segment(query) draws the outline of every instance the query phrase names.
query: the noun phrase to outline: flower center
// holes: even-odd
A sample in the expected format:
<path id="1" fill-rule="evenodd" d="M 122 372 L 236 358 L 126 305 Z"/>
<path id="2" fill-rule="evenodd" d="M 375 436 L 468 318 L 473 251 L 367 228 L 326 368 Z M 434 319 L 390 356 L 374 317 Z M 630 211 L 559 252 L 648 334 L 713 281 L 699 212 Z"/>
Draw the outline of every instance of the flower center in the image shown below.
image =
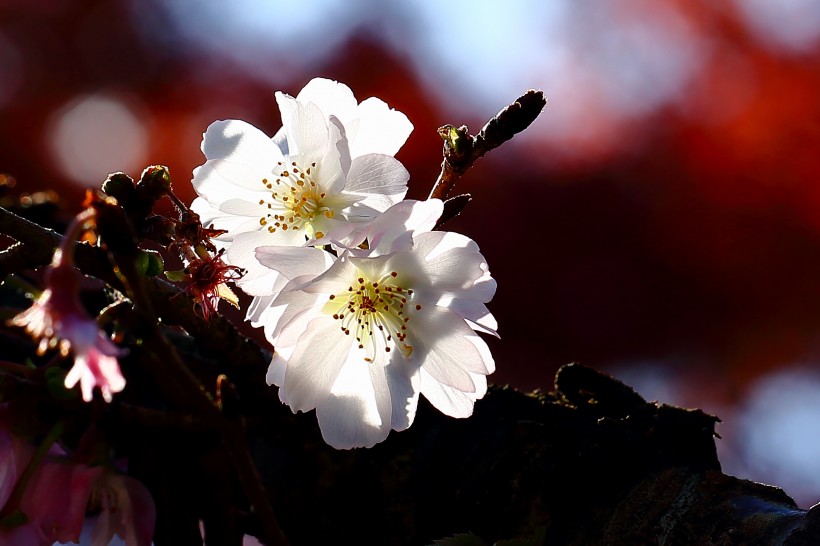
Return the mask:
<path id="1" fill-rule="evenodd" d="M 290 167 L 285 169 L 281 161 L 277 166 L 279 170 L 273 182 L 266 178 L 262 179 L 262 183 L 270 193 L 270 199 L 260 199 L 259 205 L 267 205 L 268 213 L 259 220 L 261 226 L 267 226 L 267 230 L 272 233 L 280 229 L 284 231 L 306 229 L 309 236 L 313 236 L 312 223 L 319 214 L 323 215 L 328 218 L 333 218 L 335 212 L 322 202 L 326 195 L 316 181 L 316 162 L 312 163 L 305 170 L 296 162 L 291 162 Z M 319 238 L 324 235 L 319 232 L 315 234 Z"/>
<path id="2" fill-rule="evenodd" d="M 365 361 L 373 362 L 378 351 L 391 352 L 394 347 L 408 358 L 414 349 L 407 339 L 407 324 L 411 321 L 410 310 L 421 310 L 421 305 L 408 303 L 413 295 L 413 290 L 396 283 L 397 272 L 393 271 L 376 281 L 360 277 L 344 291 L 330 296 L 326 309 L 340 324 L 340 329 L 347 335 L 354 335 L 360 349 L 366 349 Z"/>

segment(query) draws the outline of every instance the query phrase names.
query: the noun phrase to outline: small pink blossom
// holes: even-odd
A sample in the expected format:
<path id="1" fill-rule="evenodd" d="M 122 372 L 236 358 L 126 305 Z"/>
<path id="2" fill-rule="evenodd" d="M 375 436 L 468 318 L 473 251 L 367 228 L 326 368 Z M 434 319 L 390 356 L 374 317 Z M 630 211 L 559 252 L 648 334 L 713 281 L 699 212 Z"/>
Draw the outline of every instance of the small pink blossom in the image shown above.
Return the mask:
<path id="1" fill-rule="evenodd" d="M 127 546 L 150 546 L 154 530 L 155 510 L 153 500 L 144 485 L 130 477 L 119 475 L 100 466 L 90 467 L 84 464 L 51 460 L 43 462 L 27 485 L 19 507 L 28 520 L 26 524 L 9 529 L 0 529 L 0 546 L 50 545 L 56 542 L 78 542 L 85 524 L 89 524 L 92 546 L 108 545 L 115 534 L 125 540 Z M 88 513 L 94 514 L 93 518 L 85 519 Z"/>
<path id="2" fill-rule="evenodd" d="M 35 450 L 27 441 L 10 433 L 4 424 L 0 422 L 0 507 L 4 516 L 0 526 L 0 546 L 49 546 L 57 542 L 78 541 L 82 529 L 88 494 L 87 490 L 98 470 L 86 466 L 48 460 L 43 461 L 26 484 L 18 505 L 6 506 L 24 470 L 30 463 Z"/>
<path id="3" fill-rule="evenodd" d="M 56 542 L 78 542 L 84 526 L 88 523 L 92 546 L 108 545 L 115 534 L 121 537 L 128 546 L 150 546 L 155 525 L 155 505 L 148 489 L 138 481 L 102 466 L 93 466 L 69 461 L 54 445 L 27 482 L 18 506 L 6 506 L 18 481 L 32 458 L 35 448 L 23 439 L 10 433 L 6 426 L 0 421 L 0 509 L 6 518 L 0 521 L 0 546 L 50 546 Z M 16 511 L 25 519 L 15 522 L 7 517 Z"/>
<path id="4" fill-rule="evenodd" d="M 91 536 L 93 546 L 103 546 L 108 544 L 115 534 L 122 538 L 128 546 L 150 546 L 153 535 L 155 522 L 155 505 L 148 489 L 140 482 L 132 478 L 111 472 L 107 472 L 100 475 L 93 487 L 90 502 L 88 508 L 91 513 L 100 511 L 93 521 Z"/>
<path id="5" fill-rule="evenodd" d="M 57 347 L 64 356 L 73 351 L 75 358 L 74 365 L 67 375 L 65 381 L 66 388 L 73 388 L 79 381 L 84 401 L 91 401 L 94 387 L 99 387 L 105 400 L 110 403 L 113 393 L 122 391 L 126 382 L 120 370 L 117 358 L 126 352 L 115 346 L 98 327 L 96 321 L 89 317 L 79 301 L 79 291 L 82 275 L 74 268 L 71 246 L 80 223 L 75 220 L 74 226 L 69 232 L 60 248 L 55 251 L 53 260 L 45 275 L 46 288 L 40 297 L 30 308 L 11 319 L 10 324 L 22 327 L 34 338 L 39 340 L 38 353 L 43 354 L 47 349 Z"/>
<path id="6" fill-rule="evenodd" d="M 41 464 L 28 483 L 20 503 L 20 510 L 28 517 L 28 524 L 34 528 L 43 544 L 52 544 L 56 542 L 78 542 L 85 520 L 86 509 L 91 493 L 91 487 L 104 470 L 102 467 L 92 467 L 82 464 L 74 464 L 62 461 L 46 460 Z"/>

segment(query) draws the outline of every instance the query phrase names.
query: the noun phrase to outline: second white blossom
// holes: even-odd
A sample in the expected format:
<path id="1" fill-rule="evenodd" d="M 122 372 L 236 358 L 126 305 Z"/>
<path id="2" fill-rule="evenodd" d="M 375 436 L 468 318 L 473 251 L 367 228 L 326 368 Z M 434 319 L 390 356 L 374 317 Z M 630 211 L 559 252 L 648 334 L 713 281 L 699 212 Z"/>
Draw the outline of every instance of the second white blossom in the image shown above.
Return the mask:
<path id="1" fill-rule="evenodd" d="M 464 418 L 472 413 L 474 402 L 486 393 L 486 376 L 494 371 L 494 362 L 486 343 L 476 334 L 476 330 L 495 335 L 496 323 L 485 304 L 493 297 L 496 285 L 474 240 L 455 233 L 430 231 L 441 213 L 441 201 L 433 200 L 425 202 L 404 201 L 388 210 L 373 223 L 368 233 L 368 249 L 347 251 L 328 265 L 327 253 L 314 248 L 288 249 L 265 247 L 257 249 L 258 260 L 290 281 L 262 314 L 267 334 L 276 349 L 268 374 L 268 382 L 280 386 L 280 398 L 295 411 L 308 411 L 315 408 L 324 439 L 336 448 L 368 447 L 385 439 L 391 429 L 402 430 L 412 425 L 420 393 L 444 414 Z"/>

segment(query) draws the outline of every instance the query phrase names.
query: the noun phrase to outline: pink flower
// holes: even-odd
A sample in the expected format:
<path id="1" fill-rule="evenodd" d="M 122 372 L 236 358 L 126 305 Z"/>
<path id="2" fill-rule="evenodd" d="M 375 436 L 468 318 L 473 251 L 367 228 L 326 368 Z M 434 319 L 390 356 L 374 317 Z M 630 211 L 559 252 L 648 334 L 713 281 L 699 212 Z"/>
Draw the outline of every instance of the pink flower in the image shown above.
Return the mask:
<path id="1" fill-rule="evenodd" d="M 11 434 L 2 421 L 2 415 L 0 415 L 0 508 L 3 516 L 0 520 L 0 546 L 40 546 L 45 544 L 33 526 L 23 521 L 15 521 L 21 514 L 14 514 L 13 509 L 6 509 L 6 505 L 21 474 L 31 458 L 34 448 L 22 439 Z"/>
<path id="2" fill-rule="evenodd" d="M 100 511 L 93 521 L 93 528 L 91 533 L 92 545 L 97 546 L 107 545 L 115 534 L 121 537 L 128 546 L 150 546 L 153 535 L 155 520 L 155 508 L 153 500 L 147 488 L 135 479 L 107 471 L 99 477 L 93 486 L 89 507 L 90 512 Z"/>
<path id="3" fill-rule="evenodd" d="M 6 506 L 18 481 L 32 458 L 35 449 L 23 439 L 13 435 L 0 422 L 0 504 L 4 516 L 0 523 L 0 546 L 49 546 L 55 542 L 78 541 L 82 528 L 88 496 L 88 489 L 94 477 L 102 468 L 92 469 L 84 465 L 77 465 L 47 460 L 38 467 L 26 485 L 18 506 Z"/>
<path id="4" fill-rule="evenodd" d="M 85 520 L 86 509 L 91 493 L 92 486 L 104 470 L 103 467 L 89 467 L 83 464 L 77 464 L 47 460 L 42 463 L 28 483 L 20 503 L 20 510 L 28 517 L 28 522 L 36 531 L 43 544 L 52 544 L 56 542 L 78 542 Z"/>
<path id="5" fill-rule="evenodd" d="M 0 546 L 50 546 L 54 543 L 42 539 L 38 534 L 36 530 L 32 525 L 25 524 L 6 530 L 0 528 Z"/>
<path id="6" fill-rule="evenodd" d="M 6 517 L 0 521 L 0 546 L 50 546 L 56 542 L 78 542 L 84 525 L 88 522 L 93 546 L 107 546 L 115 534 L 125 540 L 127 546 L 150 546 L 155 525 L 155 505 L 147 488 L 135 479 L 118 474 L 104 467 L 73 463 L 62 457 L 48 456 L 34 472 L 27 484 L 17 507 L 5 507 L 34 450 L 26 441 L 13 435 L 0 423 L 0 507 Z"/>
<path id="7" fill-rule="evenodd" d="M 15 484 L 21 473 L 31 456 L 33 449 L 30 445 L 10 433 L 2 423 L 0 423 L 0 509 L 4 506 L 11 494 Z"/>
<path id="8" fill-rule="evenodd" d="M 59 461 L 45 461 L 36 472 L 27 486 L 19 507 L 27 519 L 27 523 L 9 530 L 0 530 L 0 546 L 49 545 L 55 542 L 78 542 L 84 525 L 89 523 L 92 546 L 108 545 L 115 534 L 125 540 L 127 546 L 150 546 L 154 531 L 155 511 L 153 500 L 145 486 L 132 478 L 113 473 L 100 466 L 90 467 L 86 465 Z M 86 513 L 97 514 L 86 520 Z"/>
<path id="9" fill-rule="evenodd" d="M 99 387 L 106 402 L 111 402 L 113 393 L 122 391 L 126 382 L 119 368 L 117 357 L 123 355 L 125 351 L 115 346 L 98 327 L 96 322 L 84 310 L 79 299 L 79 289 L 82 276 L 74 267 L 71 246 L 74 241 L 74 231 L 70 230 L 59 249 L 55 251 L 53 261 L 45 275 L 46 289 L 32 307 L 11 319 L 10 323 L 22 327 L 34 338 L 39 340 L 38 353 L 43 354 L 47 349 L 57 347 L 65 357 L 71 349 L 75 356 L 74 365 L 65 378 L 65 388 L 73 388 L 79 381 L 84 401 L 91 401 L 94 387 Z"/>

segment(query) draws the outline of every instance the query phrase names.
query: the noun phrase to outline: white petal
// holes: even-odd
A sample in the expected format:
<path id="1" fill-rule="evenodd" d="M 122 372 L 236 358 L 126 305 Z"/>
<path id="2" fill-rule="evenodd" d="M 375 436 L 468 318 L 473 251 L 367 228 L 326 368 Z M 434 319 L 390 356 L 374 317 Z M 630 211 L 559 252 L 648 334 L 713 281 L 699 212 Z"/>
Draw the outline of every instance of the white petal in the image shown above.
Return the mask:
<path id="1" fill-rule="evenodd" d="M 307 411 L 314 408 L 330 394 L 330 390 L 345 362 L 350 358 L 352 338 L 341 332 L 338 322 L 328 315 L 322 315 L 311 320 L 298 342 L 288 362 L 288 367 L 283 388 L 292 411 Z"/>
<path id="2" fill-rule="evenodd" d="M 326 300 L 322 296 L 299 291 L 281 293 L 274 301 L 269 310 L 264 312 L 260 319 L 264 324 L 266 338 L 276 347 L 286 347 L 295 346 L 314 318 L 324 315 L 321 309 Z"/>
<path id="3" fill-rule="evenodd" d="M 391 109 L 380 99 L 373 97 L 367 99 L 358 105 L 352 91 L 344 84 L 327 79 L 317 78 L 308 83 L 296 97 L 299 102 L 311 102 L 317 105 L 326 116 L 334 115 L 340 119 L 345 126 L 351 145 L 351 156 L 355 158 L 370 153 L 381 153 L 393 156 L 406 141 L 413 127 L 407 118 L 403 113 Z"/>
<path id="4" fill-rule="evenodd" d="M 340 122 L 334 117 L 330 117 L 327 132 L 328 136 L 327 147 L 320 156 L 305 156 L 310 158 L 317 157 L 321 158 L 314 169 L 314 176 L 325 193 L 331 196 L 340 193 L 344 189 L 346 177 L 349 170 L 351 162 L 346 138 L 344 134 L 344 129 Z M 308 163 L 307 159 L 302 163 Z"/>
<path id="5" fill-rule="evenodd" d="M 373 221 L 368 235 L 374 255 L 408 249 L 413 245 L 412 237 L 414 233 L 426 232 L 432 229 L 443 211 L 443 202 L 437 199 L 431 199 L 425 201 L 405 200 L 391 207 Z"/>
<path id="6" fill-rule="evenodd" d="M 256 258 L 256 248 L 270 243 L 270 234 L 266 231 L 256 231 L 237 234 L 226 254 L 227 263 L 243 268 L 245 272 L 244 276 L 235 283 L 246 293 L 255 296 L 270 296 L 277 292 L 277 280 L 281 276 L 279 272 L 264 265 Z M 278 283 L 280 289 L 288 281 L 284 279 Z"/>
<path id="7" fill-rule="evenodd" d="M 255 327 L 262 327 L 261 318 L 268 308 L 269 309 L 276 296 L 274 295 L 268 295 L 266 296 L 257 296 L 253 297 L 247 308 L 245 320 L 250 322 Z"/>
<path id="8" fill-rule="evenodd" d="M 222 215 L 217 206 L 212 205 L 209 201 L 201 197 L 196 197 L 191 203 L 190 208 L 192 211 L 198 214 L 203 225 L 207 227 L 213 222 L 213 219 Z"/>
<path id="9" fill-rule="evenodd" d="M 351 156 L 355 158 L 370 153 L 380 153 L 393 156 L 406 141 L 413 129 L 413 125 L 403 113 L 389 108 L 387 104 L 375 97 L 371 97 L 362 102 L 358 108 L 358 126 L 355 134 L 351 133 L 349 137 L 351 144 Z"/>
<path id="10" fill-rule="evenodd" d="M 382 195 L 393 195 L 406 193 L 406 186 L 409 179 L 409 173 L 399 161 L 389 155 L 377 154 L 369 154 L 358 157 L 352 161 L 345 190 L 346 192 L 366 195 L 374 193 Z"/>
<path id="11" fill-rule="evenodd" d="M 321 158 L 326 151 L 329 139 L 327 118 L 316 105 L 309 103 L 302 103 L 284 93 L 276 92 L 276 99 L 280 109 L 283 126 L 287 139 L 290 157 L 297 156 Z"/>
<path id="12" fill-rule="evenodd" d="M 439 300 L 438 305 L 446 307 L 463 317 L 474 330 L 499 337 L 497 332 L 498 326 L 497 321 L 484 304 L 479 301 L 470 300 L 461 298 L 452 298 L 447 301 Z"/>
<path id="13" fill-rule="evenodd" d="M 477 383 L 477 378 L 484 382 L 486 390 L 486 375 L 494 373 L 496 368 L 494 359 L 487 344 L 480 336 L 475 335 L 465 338 L 475 346 L 481 356 L 482 368 L 476 372 L 471 368 L 470 373 L 477 388 L 477 391 L 473 394 L 479 398 L 484 395 L 478 394 L 479 383 Z"/>
<path id="14" fill-rule="evenodd" d="M 329 252 L 313 247 L 291 247 L 269 246 L 259 246 L 251 250 L 260 264 L 277 271 L 289 280 L 306 275 L 317 276 L 323 273 L 334 263 L 335 259 Z"/>
<path id="15" fill-rule="evenodd" d="M 409 178 L 409 174 L 402 164 L 391 156 L 378 154 L 370 154 L 353 159 L 347 178 L 347 182 L 343 191 L 365 197 L 364 204 L 382 212 L 401 200 L 407 192 L 407 182 Z"/>
<path id="16" fill-rule="evenodd" d="M 474 406 L 475 399 L 470 395 L 459 390 L 442 384 L 427 372 L 423 368 L 420 373 L 420 387 L 421 393 L 431 402 L 433 406 L 446 415 L 458 418 L 465 418 L 472 415 Z"/>
<path id="17" fill-rule="evenodd" d="M 285 132 L 283 127 L 280 128 L 274 135 L 271 139 L 274 144 L 279 148 L 283 156 L 289 156 L 289 150 L 287 142 L 287 136 Z"/>
<path id="18" fill-rule="evenodd" d="M 497 287 L 497 282 L 492 278 L 488 276 L 484 276 L 478 280 L 472 285 L 458 292 L 459 297 L 482 302 L 488 302 L 494 297 Z"/>
<path id="19" fill-rule="evenodd" d="M 408 429 L 415 418 L 420 390 L 420 374 L 418 364 L 413 361 L 409 361 L 400 356 L 394 354 L 387 365 L 386 370 L 392 405 L 392 411 L 391 428 L 398 431 Z"/>
<path id="20" fill-rule="evenodd" d="M 359 221 L 359 218 L 353 218 L 346 220 L 342 220 L 321 216 L 314 221 L 314 229 L 318 232 L 322 232 L 323 236 L 319 239 L 311 239 L 305 244 L 314 246 L 327 245 L 332 245 L 337 249 L 344 249 L 357 247 L 365 240 L 367 233 L 368 226 L 367 222 Z"/>
<path id="21" fill-rule="evenodd" d="M 225 159 L 253 166 L 268 173 L 281 159 L 281 152 L 266 134 L 249 123 L 238 120 L 223 120 L 214 122 L 207 128 L 201 147 L 206 159 Z"/>
<path id="22" fill-rule="evenodd" d="M 229 215 L 246 217 L 255 219 L 257 224 L 261 226 L 258 219 L 265 216 L 267 212 L 266 208 L 260 205 L 256 202 L 252 202 L 241 199 L 228 199 L 221 204 L 219 208 L 221 212 Z"/>
<path id="23" fill-rule="evenodd" d="M 270 298 L 275 298 L 283 289 L 288 284 L 289 280 L 278 271 L 267 267 L 261 264 L 256 260 L 257 267 L 253 269 L 248 269 L 248 274 L 241 279 L 235 282 L 244 292 L 255 297 Z"/>
<path id="24" fill-rule="evenodd" d="M 229 233 L 218 236 L 214 242 L 219 243 L 227 242 L 233 239 L 234 234 L 250 231 L 258 229 L 259 224 L 257 219 L 244 216 L 237 216 L 224 213 L 203 199 L 197 198 L 192 202 L 191 209 L 200 216 L 200 220 L 203 226 L 227 230 Z M 226 245 L 217 244 L 218 249 Z"/>
<path id="25" fill-rule="evenodd" d="M 274 353 L 273 357 L 266 374 L 266 381 L 268 385 L 275 385 L 281 387 L 284 382 L 287 368 L 287 358 L 277 349 Z"/>
<path id="26" fill-rule="evenodd" d="M 332 388 L 330 396 L 317 405 L 316 411 L 323 438 L 330 445 L 338 449 L 348 449 L 356 447 L 371 447 L 386 438 L 391 428 L 391 393 L 386 379 L 384 366 L 377 362 L 369 363 L 363 361 L 358 357 L 345 363 Z"/>
<path id="27" fill-rule="evenodd" d="M 490 300 L 495 292 L 495 281 L 489 276 L 486 260 L 480 253 L 476 244 L 470 239 L 457 233 L 447 232 L 429 232 L 419 234 L 415 237 L 413 253 L 425 257 L 419 263 L 425 274 L 425 282 L 441 292 L 447 292 L 455 296 L 485 302 Z"/>
<path id="28" fill-rule="evenodd" d="M 350 88 L 346 85 L 332 80 L 321 78 L 314 78 L 306 84 L 296 97 L 299 102 L 311 102 L 317 105 L 324 114 L 328 117 L 332 114 L 340 118 L 343 122 L 350 120 L 356 116 L 357 110 L 357 102 Z"/>
<path id="29" fill-rule="evenodd" d="M 215 218 L 211 223 L 215 229 L 227 229 L 229 232 L 219 236 L 219 241 L 224 242 L 226 247 L 233 239 L 237 235 L 241 233 L 259 231 L 259 222 L 257 217 L 249 216 L 243 216 L 231 215 L 223 213 L 223 215 Z"/>
<path id="30" fill-rule="evenodd" d="M 357 277 L 357 268 L 346 255 L 341 255 L 327 271 L 318 277 L 313 282 L 301 288 L 306 292 L 331 295 L 346 290 Z"/>
<path id="31" fill-rule="evenodd" d="M 245 269 L 247 274 L 236 284 L 249 295 L 260 296 L 276 295 L 291 280 L 297 276 L 308 274 L 317 275 L 325 271 L 332 261 L 332 256 L 327 252 L 314 248 L 269 246 L 273 235 L 266 231 L 238 234 L 227 253 L 227 262 Z"/>
<path id="32" fill-rule="evenodd" d="M 451 311 L 434 306 L 424 306 L 413 315 L 407 324 L 409 342 L 414 348 L 412 355 L 428 373 L 440 382 L 465 392 L 474 392 L 475 387 L 468 372 L 484 374 L 488 373 L 488 363 L 484 362 L 484 356 L 468 338 L 477 336 L 463 319 Z"/>
<path id="33" fill-rule="evenodd" d="M 269 196 L 268 191 L 261 180 L 271 175 L 242 163 L 235 163 L 220 159 L 213 159 L 195 169 L 192 183 L 197 194 L 213 204 L 217 205 L 228 199 L 237 198 L 256 202 L 260 199 Z"/>
<path id="34" fill-rule="evenodd" d="M 478 254 L 479 250 L 478 245 L 470 238 L 455 232 L 436 231 L 434 232 L 423 233 L 419 232 L 416 241 L 416 251 L 428 261 L 433 261 L 440 258 L 455 255 L 461 255 Z"/>

